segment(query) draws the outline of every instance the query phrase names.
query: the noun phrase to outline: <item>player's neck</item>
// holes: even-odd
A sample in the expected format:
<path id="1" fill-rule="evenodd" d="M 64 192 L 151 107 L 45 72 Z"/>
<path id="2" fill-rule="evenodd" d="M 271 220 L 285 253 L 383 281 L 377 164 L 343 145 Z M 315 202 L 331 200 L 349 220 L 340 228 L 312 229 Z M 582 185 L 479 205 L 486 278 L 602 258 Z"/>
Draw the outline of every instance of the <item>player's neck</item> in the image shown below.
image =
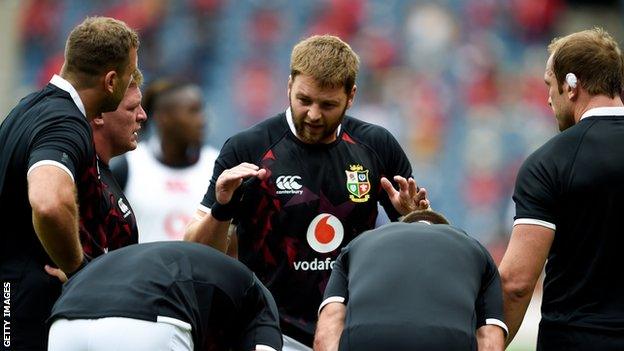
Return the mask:
<path id="1" fill-rule="evenodd" d="M 84 106 L 87 119 L 90 121 L 101 113 L 101 109 L 104 99 L 104 94 L 98 90 L 98 78 L 90 75 L 78 72 L 69 72 L 64 65 L 59 75 L 64 79 L 71 84 L 78 94 Z"/>
<path id="2" fill-rule="evenodd" d="M 577 107 L 574 114 L 576 122 L 578 123 L 581 117 L 588 111 L 595 108 L 606 107 L 623 107 L 624 105 L 619 95 L 612 98 L 606 95 L 595 95 L 593 96 L 588 96 L 577 104 Z"/>

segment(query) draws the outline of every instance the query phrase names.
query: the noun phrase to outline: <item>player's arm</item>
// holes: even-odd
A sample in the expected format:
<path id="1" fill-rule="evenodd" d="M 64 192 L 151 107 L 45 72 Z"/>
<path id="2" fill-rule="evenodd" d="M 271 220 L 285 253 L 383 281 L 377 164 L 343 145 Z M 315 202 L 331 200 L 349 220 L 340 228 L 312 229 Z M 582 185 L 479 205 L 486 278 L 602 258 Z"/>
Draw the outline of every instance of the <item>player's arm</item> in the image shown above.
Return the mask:
<path id="1" fill-rule="evenodd" d="M 501 327 L 494 325 L 484 325 L 478 328 L 476 333 L 478 346 L 478 351 L 500 351 L 504 350 L 505 346 L 505 338 L 503 329 Z"/>
<path id="2" fill-rule="evenodd" d="M 184 240 L 204 244 L 210 246 L 223 252 L 226 252 L 228 247 L 227 240 L 227 235 L 231 220 L 221 221 L 217 220 L 209 213 L 197 210 L 194 217 L 187 226 Z"/>
<path id="3" fill-rule="evenodd" d="M 500 276 L 496 264 L 487 249 L 477 242 L 485 258 L 485 268 L 481 277 L 482 285 L 475 303 L 477 319 L 477 328 L 476 333 L 478 345 L 478 350 L 503 350 L 505 346 L 505 338 L 508 333 L 508 328 L 504 321 L 504 312 Z"/>
<path id="4" fill-rule="evenodd" d="M 53 165 L 42 165 L 32 169 L 28 175 L 28 196 L 32 211 L 33 226 L 37 235 L 45 250 L 56 265 L 63 271 L 67 273 L 74 272 L 81 264 L 83 260 L 82 248 L 79 240 L 78 221 L 79 216 L 76 198 L 76 190 L 73 180 L 65 170 Z"/>
<path id="5" fill-rule="evenodd" d="M 235 192 L 242 184 L 244 179 L 251 177 L 257 177 L 264 180 L 267 176 L 267 171 L 251 163 L 242 163 L 232 168 L 227 169 L 222 172 L 217 179 L 214 188 L 214 196 L 216 200 L 208 212 L 200 210 L 197 211 L 195 217 L 189 224 L 186 229 L 185 240 L 206 244 L 226 253 L 228 238 L 227 240 L 228 231 L 231 220 L 234 216 L 237 209 L 236 202 L 241 200 L 234 197 Z"/>
<path id="6" fill-rule="evenodd" d="M 239 350 L 274 351 L 283 349 L 283 337 L 279 325 L 279 316 L 278 309 L 273 297 L 266 287 L 254 276 L 254 283 L 252 287 L 246 291 L 244 300 L 242 302 L 242 307 L 236 318 L 244 321 L 240 324 L 243 329 L 240 336 L 236 338 L 238 345 L 231 350 Z"/>
<path id="7" fill-rule="evenodd" d="M 350 246 L 344 247 L 334 264 L 331 275 L 325 290 L 323 300 L 319 308 L 319 316 L 314 341 L 314 350 L 327 351 L 331 350 L 335 351 L 338 350 L 341 335 L 345 326 L 346 306 L 349 298 L 348 281 L 348 265 Z"/>
<path id="8" fill-rule="evenodd" d="M 340 338 L 344 328 L 344 323 L 346 315 L 346 307 L 343 303 L 337 302 L 333 302 L 325 305 L 320 312 L 314 339 L 314 351 L 336 351 L 338 350 Z"/>
<path id="9" fill-rule="evenodd" d="M 546 262 L 555 234 L 554 229 L 534 224 L 516 224 L 513 229 L 509 244 L 499 267 L 502 284 L 505 321 L 510 331 L 505 344 L 511 343 L 521 324 L 532 296 L 534 288 Z"/>

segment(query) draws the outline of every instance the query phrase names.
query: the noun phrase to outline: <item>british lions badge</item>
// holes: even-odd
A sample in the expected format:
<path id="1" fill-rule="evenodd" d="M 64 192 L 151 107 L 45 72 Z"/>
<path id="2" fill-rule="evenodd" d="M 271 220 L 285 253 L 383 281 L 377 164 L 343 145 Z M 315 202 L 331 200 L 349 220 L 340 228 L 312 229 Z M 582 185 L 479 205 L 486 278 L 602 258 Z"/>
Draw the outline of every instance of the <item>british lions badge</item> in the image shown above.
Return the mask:
<path id="1" fill-rule="evenodd" d="M 346 170 L 346 180 L 347 189 L 350 193 L 349 198 L 354 202 L 365 202 L 369 200 L 370 196 L 369 194 L 371 185 L 369 181 L 368 174 L 369 171 L 364 169 L 361 165 L 350 165 L 349 168 L 351 170 Z"/>

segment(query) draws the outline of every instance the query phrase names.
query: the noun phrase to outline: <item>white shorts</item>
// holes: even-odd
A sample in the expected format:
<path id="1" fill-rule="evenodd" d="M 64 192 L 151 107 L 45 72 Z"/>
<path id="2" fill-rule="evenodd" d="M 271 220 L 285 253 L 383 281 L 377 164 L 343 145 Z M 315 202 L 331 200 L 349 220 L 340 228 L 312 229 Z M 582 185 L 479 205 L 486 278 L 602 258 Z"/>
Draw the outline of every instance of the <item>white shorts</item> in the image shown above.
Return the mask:
<path id="1" fill-rule="evenodd" d="M 123 351 L 193 351 L 193 343 L 190 324 L 171 318 L 156 322 L 120 317 L 108 317 L 97 319 L 79 319 L 73 320 L 61 319 L 57 320 L 52 324 L 49 334 L 48 351 L 108 351 L 112 350 Z"/>
<path id="2" fill-rule="evenodd" d="M 312 351 L 312 348 L 311 348 L 296 340 L 292 338 L 285 335 L 283 335 L 283 347 L 282 351 Z"/>

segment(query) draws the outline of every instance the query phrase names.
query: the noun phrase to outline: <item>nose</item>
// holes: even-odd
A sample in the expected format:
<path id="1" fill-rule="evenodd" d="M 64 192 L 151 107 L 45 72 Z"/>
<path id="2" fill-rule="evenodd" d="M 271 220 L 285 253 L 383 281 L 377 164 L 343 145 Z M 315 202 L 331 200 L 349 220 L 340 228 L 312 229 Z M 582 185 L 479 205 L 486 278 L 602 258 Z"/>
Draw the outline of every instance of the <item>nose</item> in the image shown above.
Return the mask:
<path id="1" fill-rule="evenodd" d="M 307 114 L 310 120 L 315 121 L 321 119 L 322 115 L 321 111 L 318 105 L 316 104 L 312 104 L 309 108 Z"/>
<path id="2" fill-rule="evenodd" d="M 140 104 L 137 113 L 137 121 L 142 122 L 146 121 L 147 120 L 147 116 L 145 111 L 141 105 Z"/>

